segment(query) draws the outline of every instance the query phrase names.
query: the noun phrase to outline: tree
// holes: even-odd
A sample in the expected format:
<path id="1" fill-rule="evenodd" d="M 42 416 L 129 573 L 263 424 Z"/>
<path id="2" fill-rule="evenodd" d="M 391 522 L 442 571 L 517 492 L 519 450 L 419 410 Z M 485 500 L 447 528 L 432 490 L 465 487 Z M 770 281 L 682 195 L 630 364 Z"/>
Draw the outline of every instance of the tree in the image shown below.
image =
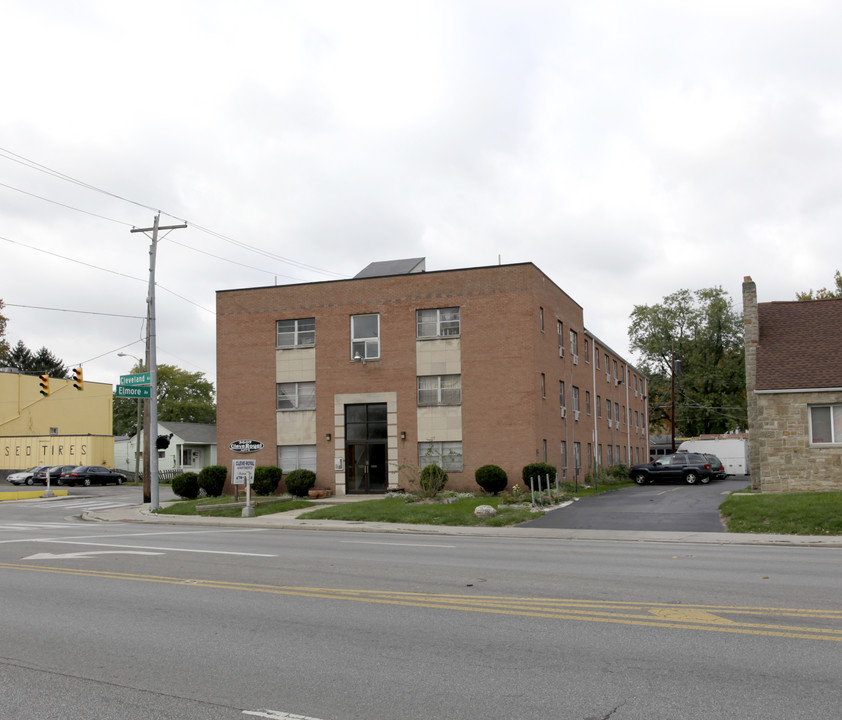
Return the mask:
<path id="1" fill-rule="evenodd" d="M 820 300 L 842 298 L 842 274 L 837 270 L 834 277 L 835 285 L 835 290 L 831 290 L 827 288 L 822 288 L 814 292 L 811 288 L 808 292 L 796 292 L 796 299 L 799 301 Z"/>
<path id="2" fill-rule="evenodd" d="M 68 377 L 68 370 L 62 361 L 50 352 L 46 347 L 42 347 L 37 353 L 33 354 L 21 340 L 9 351 L 4 360 L 4 364 L 8 367 L 14 368 L 23 373 L 47 374 L 51 377 L 64 378 Z"/>
<path id="3" fill-rule="evenodd" d="M 215 392 L 212 383 L 205 378 L 202 372 L 189 372 L 172 365 L 163 364 L 157 366 L 158 392 L 158 421 L 189 422 L 211 424 L 216 422 Z M 113 432 L 117 435 L 132 435 L 136 432 L 137 416 L 137 400 L 115 397 L 113 405 Z M 135 365 L 130 372 L 135 373 L 142 371 L 140 366 Z"/>
<path id="4" fill-rule="evenodd" d="M 642 355 L 641 369 L 649 376 L 649 397 L 650 421 L 654 429 L 671 425 L 673 361 L 676 367 L 675 377 L 676 435 L 691 435 L 723 432 L 745 427 L 747 423 L 745 389 L 744 347 L 742 317 L 734 312 L 730 298 L 721 287 L 693 291 L 681 290 L 665 297 L 662 303 L 651 306 L 634 306 L 629 333 L 631 347 Z"/>
<path id="5" fill-rule="evenodd" d="M 3 300 L 0 298 L 0 365 L 6 365 L 6 357 L 10 349 L 9 343 L 5 338 L 5 332 L 8 319 L 2 313 L 4 306 Z"/>

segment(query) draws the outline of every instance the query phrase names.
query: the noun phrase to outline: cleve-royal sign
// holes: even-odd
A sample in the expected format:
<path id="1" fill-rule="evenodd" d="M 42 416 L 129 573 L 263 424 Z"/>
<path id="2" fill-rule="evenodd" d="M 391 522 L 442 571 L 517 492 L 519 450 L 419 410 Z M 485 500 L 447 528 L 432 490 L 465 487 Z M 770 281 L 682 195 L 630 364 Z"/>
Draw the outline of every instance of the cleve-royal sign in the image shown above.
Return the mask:
<path id="1" fill-rule="evenodd" d="M 238 453 L 249 453 L 256 452 L 264 448 L 264 443 L 254 440 L 243 439 L 235 441 L 229 444 L 229 449 Z"/>

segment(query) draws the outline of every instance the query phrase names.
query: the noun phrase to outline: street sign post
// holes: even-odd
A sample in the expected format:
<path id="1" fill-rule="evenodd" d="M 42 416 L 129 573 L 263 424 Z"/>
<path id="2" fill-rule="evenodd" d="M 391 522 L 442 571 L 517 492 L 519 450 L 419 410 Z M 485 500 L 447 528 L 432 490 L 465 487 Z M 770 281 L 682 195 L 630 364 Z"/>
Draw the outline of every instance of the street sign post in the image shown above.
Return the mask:
<path id="1" fill-rule="evenodd" d="M 232 473 L 233 483 L 235 486 L 245 484 L 246 488 L 246 505 L 242 511 L 242 517 L 251 517 L 255 516 L 255 511 L 251 503 L 251 496 L 250 489 L 254 480 L 256 465 L 256 460 L 252 459 L 234 459 L 232 462 Z"/>
<path id="2" fill-rule="evenodd" d="M 116 388 L 116 396 L 123 398 L 151 398 L 151 388 L 148 386 L 136 386 L 118 385 Z"/>
<path id="3" fill-rule="evenodd" d="M 140 373 L 120 376 L 120 385 L 126 386 L 149 385 L 151 380 L 149 371 Z"/>

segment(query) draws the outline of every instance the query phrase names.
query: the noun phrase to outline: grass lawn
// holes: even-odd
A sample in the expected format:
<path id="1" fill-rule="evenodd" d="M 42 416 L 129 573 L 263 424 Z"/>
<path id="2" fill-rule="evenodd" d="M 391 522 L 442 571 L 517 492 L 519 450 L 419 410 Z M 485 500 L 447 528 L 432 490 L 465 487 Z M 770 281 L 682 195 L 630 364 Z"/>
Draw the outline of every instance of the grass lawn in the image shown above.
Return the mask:
<path id="1" fill-rule="evenodd" d="M 216 506 L 235 502 L 233 497 L 208 497 L 195 500 L 183 501 L 158 511 L 158 514 L 181 515 L 198 515 L 210 517 L 242 517 L 242 507 L 238 505 L 228 508 L 217 508 L 210 510 L 203 510 L 202 505 L 209 505 Z M 277 501 L 261 502 L 255 505 L 255 516 L 260 516 L 310 507 L 314 504 L 305 500 L 297 500 L 281 499 Z"/>
<path id="2" fill-rule="evenodd" d="M 842 535 L 842 492 L 806 492 L 798 493 L 732 495 L 719 507 L 728 532 L 786 534 L 811 535 Z"/>
<path id="3" fill-rule="evenodd" d="M 498 507 L 498 497 L 458 498 L 454 503 L 432 503 L 416 502 L 408 503 L 402 497 L 390 497 L 380 499 L 356 502 L 322 508 L 304 514 L 298 517 L 309 519 L 323 519 L 370 522 L 384 522 L 457 526 L 475 526 L 498 527 L 514 525 L 537 517 L 528 507 L 503 505 Z M 490 505 L 498 509 L 498 514 L 493 517 L 479 519 L 474 514 L 475 507 L 484 504 Z"/>

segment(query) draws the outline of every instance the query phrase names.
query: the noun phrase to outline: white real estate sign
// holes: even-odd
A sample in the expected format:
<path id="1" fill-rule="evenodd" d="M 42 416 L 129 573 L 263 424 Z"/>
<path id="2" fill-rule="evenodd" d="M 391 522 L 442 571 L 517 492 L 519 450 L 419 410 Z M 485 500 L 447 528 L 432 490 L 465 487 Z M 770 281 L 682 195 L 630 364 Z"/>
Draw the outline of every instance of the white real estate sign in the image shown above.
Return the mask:
<path id="1" fill-rule="evenodd" d="M 232 476 L 234 485 L 251 485 L 254 481 L 256 463 L 256 459 L 234 459 L 232 462 Z"/>

